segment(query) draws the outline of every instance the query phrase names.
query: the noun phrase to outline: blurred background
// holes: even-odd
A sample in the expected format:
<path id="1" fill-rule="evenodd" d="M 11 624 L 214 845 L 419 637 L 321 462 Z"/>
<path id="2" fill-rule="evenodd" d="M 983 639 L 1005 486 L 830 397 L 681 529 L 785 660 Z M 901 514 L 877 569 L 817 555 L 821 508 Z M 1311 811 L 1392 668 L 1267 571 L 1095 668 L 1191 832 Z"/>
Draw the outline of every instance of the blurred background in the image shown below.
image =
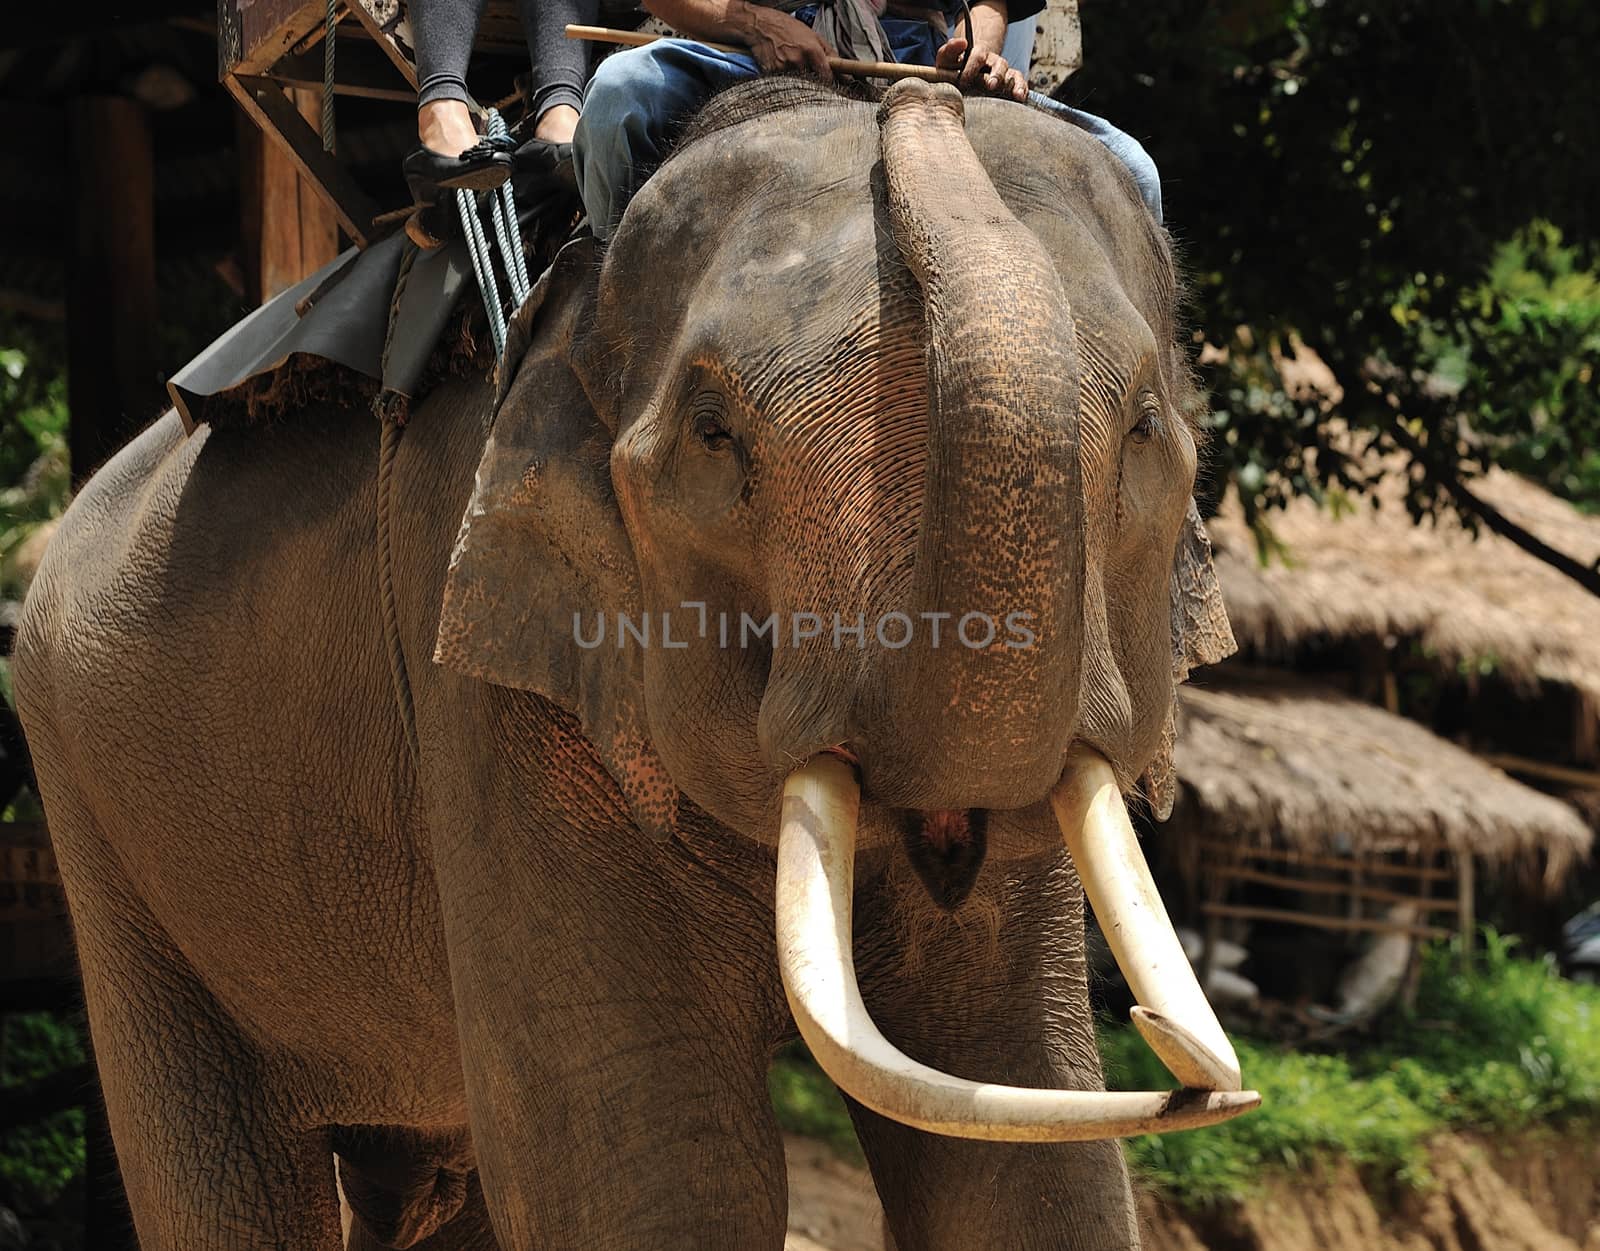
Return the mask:
<path id="1" fill-rule="evenodd" d="M 1600 907 L 1591 843 L 1600 814 L 1600 256 L 1597 245 L 1600 7 L 1591 0 L 1051 0 L 1036 42 L 1035 82 L 1139 137 L 1158 163 L 1186 284 L 1185 332 L 1212 431 L 1200 489 L 1240 655 L 1193 676 L 1180 725 L 1175 794 L 1149 796 L 1146 842 L 1169 904 L 1266 1106 L 1223 1129 L 1131 1143 L 1152 1247 L 1600 1248 Z M 338 19 L 337 197 L 307 155 L 264 133 L 238 86 L 238 30 L 282 25 L 273 78 L 313 134 L 321 121 L 321 5 L 231 0 L 209 3 L 149 0 L 138 5 L 25 7 L 0 31 L 0 651 L 52 525 L 82 478 L 166 406 L 164 380 L 237 319 L 333 258 L 379 214 L 406 204 L 399 166 L 415 135 L 408 90 L 380 36 L 404 34 L 397 0 L 359 0 Z M 132 1245 L 100 1116 L 61 896 L 0 660 L 0 1251 Z M 771 1089 L 791 1142 L 793 1248 L 876 1246 L 875 1208 L 842 1104 L 799 1048 L 777 1058 Z M 1095 985 L 1109 1083 L 1145 1088 L 1167 1080 L 1125 1024 L 1128 999 L 1107 960 Z M 525 64 L 512 12 L 497 0 L 472 75 L 480 99 L 508 96 Z"/>

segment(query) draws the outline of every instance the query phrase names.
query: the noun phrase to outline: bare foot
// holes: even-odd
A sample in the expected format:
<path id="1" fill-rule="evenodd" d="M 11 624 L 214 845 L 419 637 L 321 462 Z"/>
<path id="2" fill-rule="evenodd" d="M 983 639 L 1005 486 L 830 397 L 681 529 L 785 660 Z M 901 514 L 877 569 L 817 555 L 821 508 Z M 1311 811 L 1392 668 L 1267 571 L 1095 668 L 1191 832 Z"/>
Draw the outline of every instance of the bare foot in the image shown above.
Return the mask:
<path id="1" fill-rule="evenodd" d="M 444 156 L 456 156 L 478 142 L 479 137 L 466 104 L 460 101 L 447 99 L 431 102 L 421 107 L 418 112 L 418 135 L 423 146 Z"/>
<path id="2" fill-rule="evenodd" d="M 579 116 L 578 111 L 568 105 L 556 105 L 541 114 L 536 124 L 535 137 L 540 140 L 559 144 L 572 142 Z"/>

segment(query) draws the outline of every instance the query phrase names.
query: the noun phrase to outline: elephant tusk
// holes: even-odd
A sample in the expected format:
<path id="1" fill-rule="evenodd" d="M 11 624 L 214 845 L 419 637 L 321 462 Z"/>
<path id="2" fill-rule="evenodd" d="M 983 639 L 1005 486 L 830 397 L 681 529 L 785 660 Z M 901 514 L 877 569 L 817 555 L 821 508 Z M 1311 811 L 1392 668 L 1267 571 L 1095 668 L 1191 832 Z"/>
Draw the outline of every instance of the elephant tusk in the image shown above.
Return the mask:
<path id="1" fill-rule="evenodd" d="M 1236 1055 L 1196 979 L 1149 872 L 1111 766 L 1098 752 L 1080 743 L 1069 751 L 1065 771 L 1050 800 L 1097 921 L 1138 1004 L 1131 1011 L 1132 1022 L 1153 1050 L 1182 1085 L 1199 1090 L 1238 1092 L 1242 1078 Z"/>
<path id="2" fill-rule="evenodd" d="M 1196 1128 L 1226 1120 L 1259 1105 L 1258 1093 L 1237 1091 L 1104 1092 L 1021 1088 L 960 1079 L 912 1060 L 887 1041 L 873 1023 L 862 1000 L 854 972 L 851 927 L 855 839 L 860 791 L 850 764 L 823 753 L 792 774 L 785 785 L 779 842 L 776 903 L 778 952 L 783 985 L 799 1031 L 822 1068 L 845 1093 L 884 1117 L 931 1133 L 996 1141 L 1057 1142 L 1101 1139 Z"/>

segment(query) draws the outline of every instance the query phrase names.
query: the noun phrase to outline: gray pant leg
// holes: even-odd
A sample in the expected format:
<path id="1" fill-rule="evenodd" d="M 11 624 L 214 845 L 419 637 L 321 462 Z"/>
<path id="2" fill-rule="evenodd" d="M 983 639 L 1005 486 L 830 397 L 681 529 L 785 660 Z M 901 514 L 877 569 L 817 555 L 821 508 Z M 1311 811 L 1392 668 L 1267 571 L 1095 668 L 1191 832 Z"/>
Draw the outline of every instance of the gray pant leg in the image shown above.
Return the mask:
<path id="1" fill-rule="evenodd" d="M 419 107 L 435 101 L 450 99 L 472 103 L 465 78 L 476 34 L 487 0 L 410 0 L 408 8 L 416 56 Z"/>
<path id="2" fill-rule="evenodd" d="M 532 63 L 532 111 L 535 121 L 551 108 L 564 104 L 581 111 L 584 91 L 593 61 L 592 45 L 587 42 L 565 38 L 564 29 L 567 24 L 598 25 L 600 0 L 521 0 L 520 13 Z"/>

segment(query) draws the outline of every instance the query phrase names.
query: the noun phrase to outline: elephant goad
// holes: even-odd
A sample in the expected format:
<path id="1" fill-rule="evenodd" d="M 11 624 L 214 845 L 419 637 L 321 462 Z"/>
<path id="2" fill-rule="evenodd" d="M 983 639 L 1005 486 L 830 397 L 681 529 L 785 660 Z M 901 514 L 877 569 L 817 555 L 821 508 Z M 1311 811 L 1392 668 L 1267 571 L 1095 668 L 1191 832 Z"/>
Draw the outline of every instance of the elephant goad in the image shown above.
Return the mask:
<path id="1" fill-rule="evenodd" d="M 761 80 L 716 97 L 637 196 L 608 249 L 570 243 L 516 319 L 499 385 L 447 382 L 416 412 L 387 464 L 393 523 L 377 540 L 377 438 L 363 415 L 316 406 L 264 432 L 182 431 L 170 413 L 123 450 L 79 495 L 45 557 L 18 632 L 16 683 L 74 919 L 108 1109 L 142 1245 L 149 1251 L 338 1247 L 333 1154 L 364 1240 L 430 1247 L 770 1249 L 784 1241 L 784 1160 L 764 1081 L 772 1051 L 799 1030 L 844 1091 L 899 1248 L 1132 1247 L 1139 1239 L 1117 1135 L 1214 1123 L 1255 1103 L 1178 947 L 1127 822 L 1122 789 L 1168 795 L 1175 682 L 1232 646 L 1191 497 L 1198 435 L 1173 319 L 1176 282 L 1167 243 L 1116 161 L 1068 123 L 1021 106 L 902 83 L 878 107 L 791 80 Z M 1082 936 L 1086 891 L 1139 1002 L 1135 1022 L 1187 1090 L 1107 1094 L 1094 1047 Z"/>

